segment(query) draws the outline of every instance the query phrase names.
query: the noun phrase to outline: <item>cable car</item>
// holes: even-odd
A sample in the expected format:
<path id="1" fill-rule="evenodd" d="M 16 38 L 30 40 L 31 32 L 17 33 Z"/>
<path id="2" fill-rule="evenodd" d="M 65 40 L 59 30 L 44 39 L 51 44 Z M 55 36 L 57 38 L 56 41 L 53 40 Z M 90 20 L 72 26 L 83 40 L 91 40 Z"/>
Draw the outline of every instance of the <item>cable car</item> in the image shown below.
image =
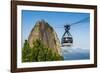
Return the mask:
<path id="1" fill-rule="evenodd" d="M 69 47 L 73 45 L 73 38 L 69 31 L 71 26 L 75 25 L 76 24 L 80 24 L 78 23 L 84 22 L 90 18 L 88 17 L 85 18 L 79 21 L 75 22 L 71 24 L 67 24 L 64 26 L 65 30 L 65 31 L 62 37 L 61 42 L 61 46 L 64 47 L 69 46 Z"/>
<path id="2" fill-rule="evenodd" d="M 64 45 L 65 46 L 72 46 L 73 42 L 73 38 L 70 36 L 66 37 L 63 37 L 61 43 L 63 48 Z"/>
<path id="3" fill-rule="evenodd" d="M 69 31 L 70 29 L 70 25 L 65 25 L 64 28 L 65 28 L 65 32 L 62 37 L 61 41 L 62 47 L 67 46 L 72 46 L 73 42 L 73 40 L 72 36 Z"/>

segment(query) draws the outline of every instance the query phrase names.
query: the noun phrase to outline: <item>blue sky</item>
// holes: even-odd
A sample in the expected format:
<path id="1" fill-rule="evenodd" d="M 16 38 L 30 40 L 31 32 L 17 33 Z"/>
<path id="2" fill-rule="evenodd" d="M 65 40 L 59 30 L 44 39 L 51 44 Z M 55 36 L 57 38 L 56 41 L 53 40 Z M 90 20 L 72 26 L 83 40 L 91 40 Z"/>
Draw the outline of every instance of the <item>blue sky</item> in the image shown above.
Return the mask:
<path id="1" fill-rule="evenodd" d="M 43 19 L 46 21 L 53 27 L 57 34 L 59 39 L 61 40 L 61 38 L 64 32 L 64 28 L 56 28 L 58 27 L 62 27 L 66 24 L 70 24 L 78 21 L 83 19 L 87 17 L 90 17 L 90 14 L 88 13 L 81 13 L 77 12 L 79 13 L 73 12 L 56 12 L 40 11 L 36 11 L 26 10 L 22 10 L 22 39 L 24 43 L 24 40 L 28 38 L 30 32 L 34 26 L 37 21 Z M 70 32 L 72 34 L 74 43 L 73 44 L 74 46 L 78 48 L 89 49 L 90 47 L 90 21 L 88 20 L 83 22 L 72 26 Z"/>

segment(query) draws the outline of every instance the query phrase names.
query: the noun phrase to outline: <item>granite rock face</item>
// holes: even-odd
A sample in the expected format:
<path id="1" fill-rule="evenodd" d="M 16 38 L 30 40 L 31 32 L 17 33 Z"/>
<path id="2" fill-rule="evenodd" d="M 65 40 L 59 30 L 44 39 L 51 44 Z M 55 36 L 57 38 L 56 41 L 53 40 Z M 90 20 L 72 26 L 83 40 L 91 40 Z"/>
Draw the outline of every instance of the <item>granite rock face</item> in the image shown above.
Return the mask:
<path id="1" fill-rule="evenodd" d="M 39 21 L 37 21 L 35 25 L 31 31 L 29 36 L 28 39 L 29 44 L 31 47 L 34 46 L 33 41 L 37 40 L 37 39 L 41 40 L 44 46 L 50 48 L 55 52 L 59 54 L 61 54 L 60 42 L 58 38 L 57 34 L 54 30 L 49 24 L 50 23 L 45 22 L 47 21 L 41 20 Z"/>

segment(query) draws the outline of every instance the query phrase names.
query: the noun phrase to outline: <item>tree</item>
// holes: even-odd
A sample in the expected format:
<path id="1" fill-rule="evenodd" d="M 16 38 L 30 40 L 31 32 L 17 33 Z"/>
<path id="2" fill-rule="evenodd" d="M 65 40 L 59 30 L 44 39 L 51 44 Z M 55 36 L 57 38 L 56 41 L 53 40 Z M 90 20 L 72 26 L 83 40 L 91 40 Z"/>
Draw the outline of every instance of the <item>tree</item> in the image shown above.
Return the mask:
<path id="1" fill-rule="evenodd" d="M 22 49 L 22 62 L 29 62 L 30 60 L 31 49 L 27 40 L 25 40 L 24 47 Z"/>
<path id="2" fill-rule="evenodd" d="M 23 61 L 24 62 L 28 62 L 26 61 L 30 62 L 34 62 L 45 61 L 52 61 L 63 60 L 63 57 L 61 56 L 57 53 L 53 51 L 53 49 L 45 47 L 42 43 L 41 40 L 39 40 L 33 41 L 33 46 L 31 49 L 28 42 L 27 43 L 27 39 L 24 44 L 23 50 L 22 55 L 23 53 L 23 59 L 22 57 Z"/>

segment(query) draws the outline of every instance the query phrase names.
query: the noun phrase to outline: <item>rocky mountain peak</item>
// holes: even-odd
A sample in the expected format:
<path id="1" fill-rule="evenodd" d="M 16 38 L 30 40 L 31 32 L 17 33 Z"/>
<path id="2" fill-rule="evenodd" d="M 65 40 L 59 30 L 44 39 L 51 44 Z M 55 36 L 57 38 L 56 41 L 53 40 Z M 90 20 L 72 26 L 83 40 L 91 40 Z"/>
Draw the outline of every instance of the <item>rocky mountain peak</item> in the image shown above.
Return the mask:
<path id="1" fill-rule="evenodd" d="M 61 51 L 60 46 L 60 42 L 58 38 L 57 34 L 54 30 L 52 26 L 50 26 L 50 24 L 44 20 L 43 19 L 38 21 L 37 21 L 35 25 L 30 33 L 29 37 L 28 38 L 29 45 L 32 47 L 33 45 L 34 47 L 33 41 L 36 41 L 38 39 L 42 41 L 42 42 L 45 46 L 46 47 L 50 48 L 55 52 L 59 54 L 60 54 Z"/>

